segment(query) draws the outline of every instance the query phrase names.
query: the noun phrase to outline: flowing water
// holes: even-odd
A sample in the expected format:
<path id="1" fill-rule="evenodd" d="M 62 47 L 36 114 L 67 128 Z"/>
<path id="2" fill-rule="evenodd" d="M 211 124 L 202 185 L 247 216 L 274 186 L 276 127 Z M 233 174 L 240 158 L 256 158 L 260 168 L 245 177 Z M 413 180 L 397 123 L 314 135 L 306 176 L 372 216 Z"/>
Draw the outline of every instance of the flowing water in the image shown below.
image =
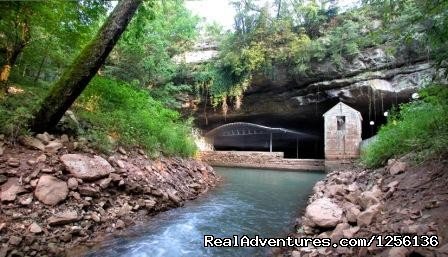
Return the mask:
<path id="1" fill-rule="evenodd" d="M 89 257 L 100 256 L 122 256 L 127 257 L 166 256 L 265 256 L 270 248 L 217 248 L 203 247 L 204 241 L 204 235 L 211 235 L 215 237 L 230 237 L 234 235 L 242 235 L 266 237 L 284 237 L 291 231 L 296 217 L 306 204 L 307 198 L 315 182 L 323 177 L 323 173 L 309 172 L 294 172 L 233 168 L 214 168 L 224 180 L 223 184 L 210 192 L 205 196 L 185 204 L 185 206 L 162 213 L 152 218 L 146 225 L 130 228 L 128 234 L 106 242 L 98 249 L 88 254 Z"/>

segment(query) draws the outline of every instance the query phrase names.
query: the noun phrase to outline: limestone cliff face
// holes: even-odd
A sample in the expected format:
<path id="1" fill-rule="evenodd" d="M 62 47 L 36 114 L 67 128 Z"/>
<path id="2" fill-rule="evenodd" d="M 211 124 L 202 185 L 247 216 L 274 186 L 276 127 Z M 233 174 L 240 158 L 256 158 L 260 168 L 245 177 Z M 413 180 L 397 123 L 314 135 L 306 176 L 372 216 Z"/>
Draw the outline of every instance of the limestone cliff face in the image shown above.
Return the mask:
<path id="1" fill-rule="evenodd" d="M 344 59 L 339 67 L 328 61 L 312 64 L 309 72 L 304 75 L 293 75 L 284 67 L 276 67 L 273 78 L 268 78 L 262 75 L 255 76 L 253 83 L 248 91 L 244 94 L 242 107 L 237 110 L 230 108 L 226 117 L 223 116 L 219 109 L 215 110 L 208 108 L 208 112 L 197 112 L 198 124 L 203 128 L 215 127 L 220 124 L 235 121 L 250 121 L 265 124 L 315 130 L 323 121 L 322 114 L 338 102 L 342 101 L 360 111 L 366 124 L 373 120 L 380 124 L 384 120 L 383 113 L 394 105 L 409 101 L 412 94 L 432 79 L 436 72 L 432 64 L 424 54 L 408 49 L 399 50 L 395 55 L 387 54 L 385 48 L 379 47 L 365 50 L 352 59 Z M 207 114 L 207 123 L 204 121 Z"/>

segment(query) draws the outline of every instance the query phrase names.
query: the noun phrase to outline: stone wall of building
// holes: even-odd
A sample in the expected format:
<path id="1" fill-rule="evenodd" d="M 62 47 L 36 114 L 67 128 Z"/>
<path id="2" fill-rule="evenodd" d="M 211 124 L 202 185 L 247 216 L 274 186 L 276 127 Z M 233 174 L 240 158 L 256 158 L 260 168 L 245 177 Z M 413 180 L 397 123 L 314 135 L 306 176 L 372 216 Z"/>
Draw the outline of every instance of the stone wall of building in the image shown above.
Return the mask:
<path id="1" fill-rule="evenodd" d="M 233 167 L 255 168 L 266 169 L 296 170 L 313 170 L 320 171 L 324 170 L 324 161 L 315 159 L 285 159 L 282 152 L 263 152 L 241 151 L 204 151 L 200 153 L 200 159 L 212 166 Z"/>
<path id="2" fill-rule="evenodd" d="M 358 158 L 360 153 L 359 149 L 361 141 L 362 126 L 361 123 L 362 118 L 359 112 L 344 104 L 340 103 L 324 114 L 325 120 L 325 160 L 334 160 Z M 345 119 L 341 122 L 337 120 L 341 118 Z"/>

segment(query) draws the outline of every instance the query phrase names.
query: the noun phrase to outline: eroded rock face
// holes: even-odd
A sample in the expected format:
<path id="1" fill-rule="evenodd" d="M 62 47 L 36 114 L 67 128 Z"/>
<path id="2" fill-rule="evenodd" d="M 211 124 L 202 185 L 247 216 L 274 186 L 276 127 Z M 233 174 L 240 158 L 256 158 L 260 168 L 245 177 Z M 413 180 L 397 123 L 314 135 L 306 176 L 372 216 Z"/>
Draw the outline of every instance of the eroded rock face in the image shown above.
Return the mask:
<path id="1" fill-rule="evenodd" d="M 278 66 L 273 68 L 274 78 L 269 78 L 262 75 L 255 75 L 252 84 L 243 96 L 243 103 L 239 109 L 230 107 L 225 118 L 219 108 L 206 108 L 207 122 L 205 118 L 202 106 L 197 107 L 198 125 L 206 130 L 229 122 L 244 121 L 258 123 L 263 122 L 265 126 L 273 119 L 293 119 L 296 124 L 301 123 L 320 122 L 322 114 L 338 102 L 342 101 L 360 111 L 363 116 L 376 115 L 381 117 L 384 111 L 397 104 L 409 101 L 412 94 L 432 79 L 437 72 L 431 63 L 426 60 L 423 53 L 412 51 L 399 51 L 394 56 L 387 53 L 383 47 L 366 49 L 353 59 L 342 60 L 342 65 L 338 67 L 329 61 L 311 64 L 310 71 L 305 74 L 293 75 L 290 68 Z M 378 108 L 374 110 L 368 110 L 374 103 Z M 365 119 L 368 125 L 369 120 Z"/>
<path id="2" fill-rule="evenodd" d="M 50 205 L 55 205 L 62 201 L 66 199 L 68 194 L 68 188 L 67 183 L 52 176 L 48 175 L 44 175 L 40 177 L 35 190 L 35 195 L 38 200 L 45 204 Z"/>
<path id="3" fill-rule="evenodd" d="M 342 216 L 343 212 L 341 208 L 336 204 L 332 202 L 328 197 L 324 197 L 318 199 L 313 202 L 306 208 L 306 212 L 305 216 L 307 217 L 315 224 L 319 227 L 328 228 L 334 227 L 342 221 Z"/>
<path id="4" fill-rule="evenodd" d="M 100 179 L 108 176 L 114 169 L 105 159 L 99 156 L 95 156 L 92 158 L 84 155 L 76 154 L 66 154 L 60 158 L 65 167 L 74 177 L 82 179 L 84 181 L 92 181 Z"/>

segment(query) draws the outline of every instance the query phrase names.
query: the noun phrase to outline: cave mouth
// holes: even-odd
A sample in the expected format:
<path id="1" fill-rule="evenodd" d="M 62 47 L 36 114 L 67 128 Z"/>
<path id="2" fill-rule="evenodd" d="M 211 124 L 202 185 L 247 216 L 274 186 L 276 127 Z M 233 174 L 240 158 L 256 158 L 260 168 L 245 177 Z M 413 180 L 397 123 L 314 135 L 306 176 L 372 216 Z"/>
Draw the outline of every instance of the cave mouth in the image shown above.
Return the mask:
<path id="1" fill-rule="evenodd" d="M 243 122 L 236 122 L 222 125 L 208 132 L 206 136 L 213 144 L 215 150 L 228 151 L 251 151 L 274 152 L 283 152 L 285 158 L 302 159 L 319 159 L 323 158 L 323 142 L 322 138 L 316 135 L 306 132 L 279 127 L 269 127 L 258 124 Z"/>
<path id="2" fill-rule="evenodd" d="M 398 108 L 399 104 L 409 102 L 410 92 L 408 96 L 404 97 L 397 95 L 380 98 L 377 98 L 381 100 L 371 101 L 366 95 L 361 95 L 354 99 L 339 99 L 341 98 L 328 99 L 319 103 L 300 106 L 296 106 L 294 110 L 289 111 L 273 110 L 270 112 L 251 111 L 239 113 L 231 113 L 225 116 L 208 114 L 207 118 L 200 116 L 196 120 L 197 126 L 204 131 L 209 131 L 215 128 L 229 123 L 242 122 L 252 123 L 275 128 L 284 128 L 312 134 L 320 138 L 312 142 L 306 141 L 302 142 L 302 150 L 299 150 L 299 156 L 313 156 L 313 158 L 323 158 L 324 154 L 324 123 L 323 114 L 340 102 L 342 102 L 360 112 L 362 117 L 362 139 L 364 140 L 376 135 L 382 125 L 387 123 L 388 115 Z M 280 139 L 280 136 L 274 140 L 274 146 L 275 151 L 284 151 L 286 156 L 293 158 L 295 155 L 295 138 Z M 223 144 L 216 144 L 217 150 L 238 150 L 238 146 L 234 149 Z M 261 147 L 256 149 L 265 151 L 270 149 Z M 248 145 L 242 149 L 251 149 Z"/>
<path id="3" fill-rule="evenodd" d="M 324 158 L 324 121 L 323 114 L 337 104 L 341 100 L 337 99 L 331 99 L 316 105 L 299 107 L 297 112 L 281 113 L 243 113 L 231 115 L 224 117 L 219 115 L 213 116 L 209 116 L 207 123 L 200 119 L 197 120 L 199 126 L 205 131 L 210 131 L 214 129 L 230 123 L 244 122 L 274 128 L 282 128 L 311 134 L 318 137 L 312 140 L 299 137 L 298 154 L 297 153 L 297 141 L 295 136 L 291 136 L 273 133 L 273 152 L 284 152 L 285 158 L 316 159 L 320 159 Z M 387 122 L 387 114 L 400 103 L 407 101 L 400 99 L 394 101 L 386 99 L 380 105 L 376 101 L 374 106 L 370 106 L 368 99 L 364 101 L 353 103 L 348 102 L 347 105 L 360 112 L 363 118 L 362 123 L 362 140 L 375 136 L 380 128 Z M 269 135 L 253 136 L 237 137 L 233 139 L 221 137 L 216 137 L 213 144 L 216 150 L 253 151 L 269 151 L 269 145 L 265 145 L 269 140 Z"/>
<path id="4" fill-rule="evenodd" d="M 250 123 L 259 126 L 264 126 L 270 129 L 278 128 L 308 134 L 315 136 L 314 138 L 308 138 L 286 133 L 272 133 L 272 152 L 283 152 L 285 158 L 297 159 L 323 159 L 325 155 L 324 152 L 324 120 L 322 114 L 330 108 L 322 108 L 322 110 L 315 112 L 309 112 L 305 115 L 296 113 L 286 114 L 260 114 L 256 115 L 252 114 L 247 115 L 229 116 L 225 119 L 221 118 L 217 119 L 210 118 L 208 127 L 203 124 L 202 128 L 209 131 L 206 136 L 212 131 L 232 123 Z M 270 152 L 270 132 L 269 133 L 253 135 L 255 134 L 227 136 L 215 134 L 210 141 L 213 145 L 215 150 L 228 151 L 255 151 Z M 377 109 L 377 113 L 372 113 L 364 106 L 359 106 L 348 104 L 360 111 L 363 117 L 362 126 L 362 140 L 366 139 L 376 135 L 380 127 L 387 122 L 387 117 Z M 370 123 L 374 121 L 373 125 Z"/>

